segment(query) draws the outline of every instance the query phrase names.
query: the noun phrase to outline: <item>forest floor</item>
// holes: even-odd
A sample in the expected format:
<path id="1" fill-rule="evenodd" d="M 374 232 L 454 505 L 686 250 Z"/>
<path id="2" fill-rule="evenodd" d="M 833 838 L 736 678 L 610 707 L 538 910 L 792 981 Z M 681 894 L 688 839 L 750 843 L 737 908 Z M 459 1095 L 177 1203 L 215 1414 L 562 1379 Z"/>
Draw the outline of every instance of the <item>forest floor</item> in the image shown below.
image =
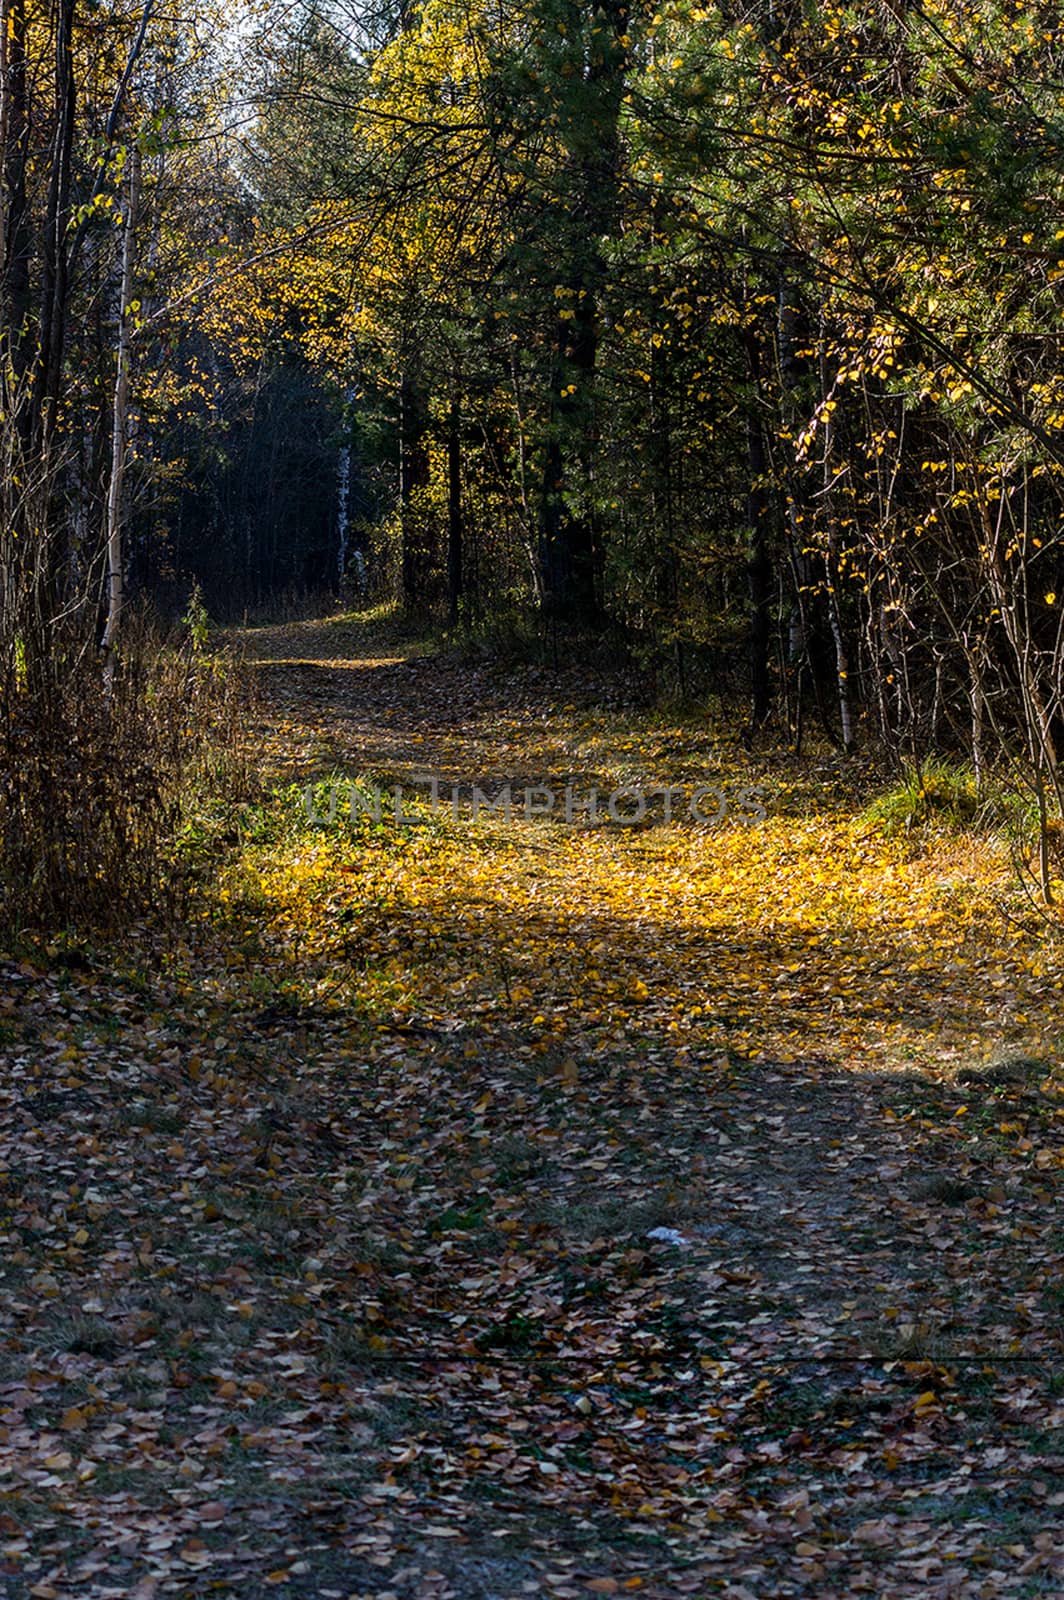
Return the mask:
<path id="1" fill-rule="evenodd" d="M 0 1594 L 13 1600 L 150 1600 L 150 1596 L 504 1600 L 637 1593 L 653 1597 L 1060 1596 L 1064 1497 L 1061 946 L 1025 926 L 1000 849 L 966 834 L 891 842 L 856 814 L 852 777 L 831 759 L 748 754 L 697 718 L 667 717 L 584 669 L 511 668 L 420 654 L 381 628 L 342 618 L 249 634 L 262 696 L 255 736 L 274 792 L 250 809 L 183 931 L 131 933 L 118 954 L 62 942 L 0 961 Z M 470 816 L 470 785 L 563 788 L 718 784 L 729 805 L 718 825 L 650 816 L 638 828 L 577 814 Z M 406 787 L 404 815 L 308 821 L 300 786 L 330 772 Z M 458 811 L 426 803 L 426 775 L 461 786 Z M 764 817 L 738 791 L 759 783 Z"/>

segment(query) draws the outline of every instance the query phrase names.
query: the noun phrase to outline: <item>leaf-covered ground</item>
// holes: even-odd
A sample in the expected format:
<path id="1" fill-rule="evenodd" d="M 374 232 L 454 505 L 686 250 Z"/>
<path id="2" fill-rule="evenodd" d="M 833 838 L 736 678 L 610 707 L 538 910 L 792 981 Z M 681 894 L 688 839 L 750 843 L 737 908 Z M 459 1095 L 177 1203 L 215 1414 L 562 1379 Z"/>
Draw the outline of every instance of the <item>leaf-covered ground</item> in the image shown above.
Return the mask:
<path id="1" fill-rule="evenodd" d="M 38 1597 L 291 1597 L 750 1596 L 1059 1596 L 1063 1499 L 1060 951 L 1021 927 L 1000 852 L 968 837 L 895 845 L 855 818 L 853 779 L 830 763 L 748 755 L 695 720 L 664 719 L 589 671 L 512 670 L 411 655 L 355 623 L 336 622 L 253 635 L 263 689 L 261 747 L 277 793 L 242 819 L 240 839 L 182 937 L 128 939 L 121 957 L 56 946 L 0 964 L 0 1316 L 0 1594 Z M 765 819 L 620 825 L 468 816 L 469 787 L 514 784 L 765 786 Z M 431 773 L 461 785 L 458 813 L 412 803 L 403 818 L 309 825 L 298 786 L 334 771 L 391 785 Z"/>

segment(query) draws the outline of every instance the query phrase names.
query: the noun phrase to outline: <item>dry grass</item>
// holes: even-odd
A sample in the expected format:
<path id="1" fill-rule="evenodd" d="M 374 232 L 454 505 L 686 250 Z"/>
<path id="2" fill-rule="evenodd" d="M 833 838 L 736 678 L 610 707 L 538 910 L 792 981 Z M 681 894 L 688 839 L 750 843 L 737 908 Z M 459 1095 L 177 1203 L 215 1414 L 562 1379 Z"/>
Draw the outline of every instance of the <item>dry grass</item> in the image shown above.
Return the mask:
<path id="1" fill-rule="evenodd" d="M 240 734 L 246 711 L 246 682 L 231 658 L 198 652 L 140 622 L 129 629 L 111 694 L 105 693 L 98 661 L 74 642 L 57 644 L 46 674 L 30 676 L 16 659 L 0 684 L 0 926 L 9 932 L 46 930 L 53 933 L 72 927 L 114 930 L 153 907 L 164 913 L 178 910 L 186 871 L 174 847 L 206 791 L 216 796 L 242 788 L 244 776 Z"/>

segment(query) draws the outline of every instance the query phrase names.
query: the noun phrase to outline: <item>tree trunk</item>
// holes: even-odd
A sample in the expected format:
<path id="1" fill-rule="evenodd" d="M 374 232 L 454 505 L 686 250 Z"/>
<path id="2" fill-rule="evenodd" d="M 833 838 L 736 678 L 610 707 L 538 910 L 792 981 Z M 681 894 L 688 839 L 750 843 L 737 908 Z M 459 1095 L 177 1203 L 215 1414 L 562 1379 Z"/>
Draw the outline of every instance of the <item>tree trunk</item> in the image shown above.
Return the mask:
<path id="1" fill-rule="evenodd" d="M 450 620 L 453 624 L 458 621 L 463 591 L 463 522 L 461 488 L 461 402 L 456 398 L 451 401 L 448 418 L 448 598 Z"/>
<path id="2" fill-rule="evenodd" d="M 342 594 L 346 575 L 349 535 L 349 518 L 351 463 L 351 452 L 349 443 L 344 443 L 339 454 L 337 468 L 337 593 Z"/>
<path id="3" fill-rule="evenodd" d="M 539 520 L 543 599 L 552 619 L 594 626 L 602 619 L 597 577 L 600 559 L 589 493 L 594 480 L 597 438 L 594 385 L 599 345 L 598 304 L 606 272 L 598 241 L 616 229 L 620 157 L 620 119 L 628 52 L 629 0 L 602 0 L 588 27 L 588 10 L 572 1 L 564 7 L 566 37 L 581 44 L 581 62 L 571 81 L 580 87 L 564 108 L 562 134 L 572 175 L 571 206 L 558 220 L 559 266 L 553 285 L 557 310 Z"/>
<path id="4" fill-rule="evenodd" d="M 749 648 L 752 706 L 751 720 L 755 730 L 764 723 L 770 713 L 772 697 L 770 663 L 771 631 L 771 605 L 773 597 L 773 577 L 770 551 L 771 541 L 770 510 L 766 484 L 767 461 L 760 418 L 751 412 L 747 420 L 747 459 L 750 485 L 747 504 L 748 536 L 746 571 L 751 606 Z"/>
<path id="5" fill-rule="evenodd" d="M 25 421 L 25 409 L 19 406 L 21 381 L 27 369 L 30 245 L 27 212 L 26 173 L 28 155 L 29 125 L 27 82 L 27 29 L 25 0 L 0 0 L 0 153 L 2 157 L 3 197 L 0 209 L 2 292 L 0 311 L 5 339 L 10 341 L 10 356 L 14 391 L 5 407 L 9 416 L 18 407 L 20 420 Z"/>
<path id="6" fill-rule="evenodd" d="M 416 609 L 424 600 L 425 541 L 422 512 L 416 503 L 416 492 L 428 483 L 429 467 L 426 439 L 428 424 L 427 396 L 407 368 L 401 378 L 399 404 L 400 457 L 399 492 L 401 537 L 402 597 L 407 609 Z"/>
<path id="7" fill-rule="evenodd" d="M 773 591 L 771 510 L 767 486 L 768 462 L 761 415 L 761 353 L 756 333 L 750 330 L 745 339 L 747 362 L 751 392 L 746 422 L 747 472 L 748 477 L 746 574 L 750 603 L 749 660 L 751 691 L 751 723 L 755 730 L 765 722 L 771 709 L 771 610 Z"/>
<path id="8" fill-rule="evenodd" d="M 75 0 L 58 0 L 55 45 L 55 120 L 42 257 L 43 275 L 38 362 L 35 384 L 34 416 L 43 454 L 47 457 L 54 431 L 61 385 L 66 326 L 69 266 L 67 236 L 69 221 L 71 166 L 75 127 L 76 93 L 72 45 L 72 31 Z"/>
<path id="9" fill-rule="evenodd" d="M 130 326 L 135 250 L 135 233 L 140 194 L 141 163 L 139 150 L 134 146 L 131 152 L 128 196 L 123 226 L 122 270 L 119 297 L 116 369 L 112 406 L 111 467 L 106 506 L 106 533 L 108 610 L 102 644 L 104 684 L 110 694 L 113 684 L 117 643 L 124 604 L 124 561 L 122 531 L 124 504 L 123 494 L 127 451 L 127 433 Z"/>
<path id="10" fill-rule="evenodd" d="M 850 750 L 853 740 L 849 667 L 838 584 L 838 517 L 835 502 L 835 478 L 833 461 L 834 425 L 828 405 L 830 397 L 823 333 L 821 333 L 820 368 L 821 401 L 824 408 L 822 426 L 822 482 L 821 497 L 826 521 L 827 533 L 824 563 L 829 621 L 834 647 L 837 696 L 842 747 L 845 752 Z"/>

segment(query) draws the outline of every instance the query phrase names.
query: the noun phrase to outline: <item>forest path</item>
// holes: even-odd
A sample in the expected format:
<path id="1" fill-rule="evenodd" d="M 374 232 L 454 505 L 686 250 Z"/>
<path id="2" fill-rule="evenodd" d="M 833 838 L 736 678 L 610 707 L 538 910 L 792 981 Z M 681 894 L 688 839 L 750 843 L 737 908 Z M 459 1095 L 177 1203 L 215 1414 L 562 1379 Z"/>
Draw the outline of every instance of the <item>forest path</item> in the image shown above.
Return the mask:
<path id="1" fill-rule="evenodd" d="M 203 930 L 153 971 L 11 968 L 19 1008 L 4 1041 L 0 1141 L 13 1192 L 0 1416 L 8 1450 L 0 1591 L 41 1600 L 213 1595 L 482 1600 L 612 1594 L 791 1597 L 1059 1595 L 1061 1367 L 1059 1069 L 1055 1063 L 1046 952 L 987 932 L 1001 873 L 971 840 L 900 852 L 851 817 L 832 765 L 745 758 L 695 720 L 666 719 L 586 674 L 412 657 L 379 626 L 340 620 L 249 634 L 263 691 L 255 737 L 278 788 L 243 819 L 243 841 L 204 906 Z M 672 824 L 469 815 L 473 783 L 562 788 L 669 783 L 684 793 Z M 411 789 L 400 818 L 307 821 L 304 786 L 325 816 L 329 782 L 367 775 Z M 688 787 L 715 782 L 727 797 L 764 783 L 765 818 L 730 813 L 714 828 L 683 815 Z M 432 811 L 415 779 L 435 774 L 461 801 Z M 1024 1045 L 1030 1060 L 987 1075 L 986 1060 Z"/>
<path id="2" fill-rule="evenodd" d="M 407 823 L 373 833 L 343 897 L 357 921 L 317 952 L 329 977 L 356 951 L 346 993 L 379 1022 L 384 1067 L 370 1115 L 402 1130 L 371 1188 L 397 1204 L 395 1229 L 435 1241 L 409 1273 L 428 1325 L 392 1334 L 418 1360 L 436 1322 L 458 1358 L 451 1391 L 468 1417 L 471 1385 L 491 1422 L 458 1453 L 452 1416 L 437 1442 L 460 1480 L 466 1538 L 483 1552 L 551 1546 L 556 1562 L 532 1560 L 527 1592 L 605 1592 L 639 1579 L 650 1593 L 801 1593 L 1011 1592 L 1025 1562 L 1032 1594 L 1048 1579 L 1046 1481 L 1039 1489 L 1031 1442 L 1048 1449 L 1053 1358 L 1061 1352 L 1056 1146 L 1046 1132 L 1053 1079 L 1045 1056 L 985 1078 L 973 1064 L 1031 1042 L 1037 975 L 1019 951 L 992 951 L 975 886 L 994 871 L 969 842 L 908 860 L 866 838 L 829 763 L 757 765 L 700 722 L 655 716 L 624 685 L 575 667 L 518 669 L 380 652 L 377 636 L 326 623 L 259 636 L 256 645 L 289 760 L 403 789 Z M 671 826 L 652 802 L 644 828 L 611 821 L 604 796 L 625 784 L 625 814 L 656 784 L 676 788 Z M 716 828 L 692 825 L 687 799 L 714 783 L 729 809 Z M 494 796 L 505 781 L 513 787 L 514 817 L 470 818 L 472 785 Z M 523 820 L 525 789 L 556 796 L 549 818 Z M 736 816 L 735 795 L 757 784 L 767 817 Z M 467 1549 L 454 1573 L 455 1594 L 474 1594 Z M 508 1567 L 483 1593 L 516 1593 L 516 1567 Z M 445 809 L 427 813 L 425 777 L 436 777 Z M 358 929 L 358 906 L 369 901 L 373 928 Z M 599 789 L 597 826 L 586 818 L 591 789 Z M 469 1519 L 469 1493 L 494 1509 Z M 508 1396 L 498 1417 L 493 1372 Z"/>

